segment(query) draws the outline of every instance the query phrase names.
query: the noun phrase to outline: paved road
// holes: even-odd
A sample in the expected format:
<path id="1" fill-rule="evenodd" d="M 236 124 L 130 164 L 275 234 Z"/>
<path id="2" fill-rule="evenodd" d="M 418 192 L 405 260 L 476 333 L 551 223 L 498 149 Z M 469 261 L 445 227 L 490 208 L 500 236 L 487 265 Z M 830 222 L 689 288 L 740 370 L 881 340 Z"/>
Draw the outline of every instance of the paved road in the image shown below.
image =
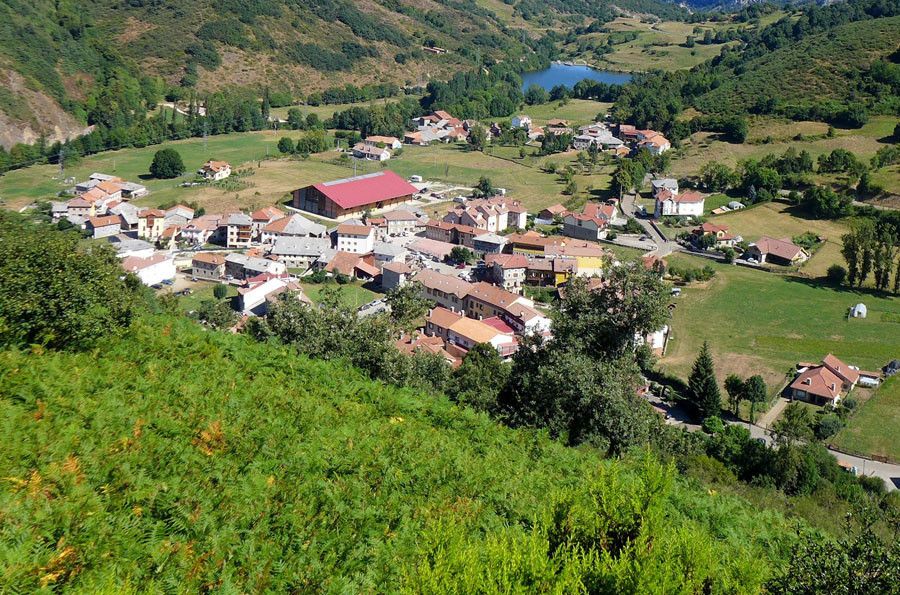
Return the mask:
<path id="1" fill-rule="evenodd" d="M 900 490 L 900 465 L 875 461 L 856 456 L 845 454 L 836 450 L 828 449 L 840 464 L 851 467 L 856 467 L 858 473 L 881 478 L 889 491 Z M 669 418 L 666 423 L 683 427 L 689 431 L 698 431 L 702 428 L 692 421 L 685 407 L 679 404 L 671 405 L 654 396 L 649 396 L 648 400 L 653 407 L 668 414 Z M 768 445 L 774 445 L 774 440 L 769 430 L 762 426 L 741 421 L 731 420 L 724 420 L 729 424 L 745 426 L 749 429 L 751 437 L 762 440 Z"/>
<path id="2" fill-rule="evenodd" d="M 638 216 L 638 210 L 635 203 L 636 199 L 636 195 L 632 194 L 627 194 L 622 197 L 621 206 L 623 213 L 627 216 L 633 216 L 638 223 L 644 228 L 646 235 L 653 240 L 657 248 L 656 255 L 660 257 L 664 257 L 682 248 L 677 242 L 669 241 L 647 220 Z"/>

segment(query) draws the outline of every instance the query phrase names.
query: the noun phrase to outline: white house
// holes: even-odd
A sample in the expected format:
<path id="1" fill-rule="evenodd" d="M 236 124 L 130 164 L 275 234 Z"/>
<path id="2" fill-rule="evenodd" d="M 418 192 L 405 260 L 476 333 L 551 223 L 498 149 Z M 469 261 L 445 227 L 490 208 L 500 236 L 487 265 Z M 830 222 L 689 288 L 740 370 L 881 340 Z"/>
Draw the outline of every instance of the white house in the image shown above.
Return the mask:
<path id="1" fill-rule="evenodd" d="M 704 209 L 705 197 L 700 193 L 693 191 L 689 191 L 677 194 L 673 194 L 670 190 L 664 189 L 659 192 L 656 196 L 656 203 L 655 214 L 656 218 L 665 216 L 688 217 L 698 217 L 703 215 Z"/>
<path id="2" fill-rule="evenodd" d="M 352 149 L 352 153 L 355 158 L 381 162 L 389 160 L 392 156 L 390 151 L 388 149 L 379 147 L 375 145 L 362 142 L 356 144 Z"/>
<path id="3" fill-rule="evenodd" d="M 176 273 L 175 263 L 173 258 L 164 253 L 157 253 L 149 257 L 144 258 L 136 256 L 129 256 L 122 261 L 122 266 L 125 271 L 133 273 L 138 276 L 143 284 L 149 286 L 155 285 L 175 277 Z"/>
<path id="4" fill-rule="evenodd" d="M 390 149 L 394 150 L 402 148 L 402 143 L 397 137 L 387 136 L 373 135 L 366 138 L 364 142 L 374 146 L 382 145 Z"/>
<path id="5" fill-rule="evenodd" d="M 373 251 L 375 239 L 375 228 L 370 226 L 345 223 L 338 226 L 337 231 L 337 251 L 359 254 L 365 254 Z"/>
<path id="6" fill-rule="evenodd" d="M 238 299 L 241 312 L 246 315 L 263 315 L 267 313 L 270 302 L 280 294 L 286 291 L 296 293 L 299 300 L 305 301 L 300 284 L 288 276 L 276 276 L 262 275 L 259 280 L 249 280 L 244 287 L 238 288 Z"/>
<path id="7" fill-rule="evenodd" d="M 521 128 L 528 129 L 532 126 L 532 121 L 530 117 L 526 115 L 517 115 L 512 118 L 511 123 L 512 128 Z"/>
<path id="8" fill-rule="evenodd" d="M 231 167 L 228 162 L 211 160 L 204 164 L 202 168 L 197 172 L 206 179 L 212 181 L 218 181 L 227 178 L 231 175 Z"/>

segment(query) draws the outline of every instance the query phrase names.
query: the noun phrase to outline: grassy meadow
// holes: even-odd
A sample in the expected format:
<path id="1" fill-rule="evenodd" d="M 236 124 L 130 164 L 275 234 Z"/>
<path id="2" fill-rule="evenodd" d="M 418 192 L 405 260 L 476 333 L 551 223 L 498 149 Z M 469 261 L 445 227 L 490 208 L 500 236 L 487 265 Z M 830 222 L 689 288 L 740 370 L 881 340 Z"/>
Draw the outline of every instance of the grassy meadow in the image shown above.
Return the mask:
<path id="1" fill-rule="evenodd" d="M 870 369 L 882 366 L 900 352 L 900 325 L 891 321 L 900 315 L 900 300 L 870 292 L 831 287 L 809 279 L 763 272 L 730 265 L 712 264 L 718 273 L 710 282 L 687 286 L 677 300 L 671 324 L 673 333 L 666 355 L 659 361 L 665 370 L 686 378 L 703 341 L 709 341 L 720 382 L 731 372 L 744 377 L 760 373 L 773 390 L 785 381 L 785 373 L 799 361 L 817 361 L 830 352 L 852 365 Z M 706 259 L 685 255 L 673 255 L 668 259 L 670 263 L 698 267 L 711 263 Z M 847 320 L 847 309 L 858 302 L 864 302 L 869 308 L 869 318 Z"/>
<path id="2" fill-rule="evenodd" d="M 868 160 L 881 148 L 892 143 L 890 138 L 898 119 L 890 116 L 875 116 L 861 129 L 835 129 L 833 137 L 827 137 L 828 124 L 818 122 L 798 122 L 768 117 L 751 117 L 748 141 L 742 144 L 734 144 L 722 141 L 717 134 L 705 132 L 696 133 L 682 143 L 682 147 L 673 153 L 671 172 L 675 177 L 696 176 L 705 163 L 717 161 L 733 167 L 745 159 L 760 159 L 769 154 L 782 154 L 790 147 L 808 151 L 815 160 L 822 154 L 841 148 L 851 151 L 863 160 Z M 872 178 L 884 186 L 887 191 L 900 194 L 900 166 L 896 165 L 876 171 Z"/>
<path id="3" fill-rule="evenodd" d="M 893 461 L 900 461 L 900 398 L 900 375 L 887 380 L 877 389 L 872 397 L 862 405 L 850 418 L 846 427 L 833 438 L 832 444 L 841 449 L 853 452 L 865 453 L 887 458 Z M 899 327 L 896 332 L 900 332 Z"/>
<path id="4" fill-rule="evenodd" d="M 357 308 L 378 298 L 379 295 L 359 282 L 355 282 L 344 285 L 305 283 L 301 283 L 305 295 L 313 302 L 317 303 L 321 301 L 323 294 L 327 288 L 337 289 L 340 293 L 343 303 L 353 308 Z"/>

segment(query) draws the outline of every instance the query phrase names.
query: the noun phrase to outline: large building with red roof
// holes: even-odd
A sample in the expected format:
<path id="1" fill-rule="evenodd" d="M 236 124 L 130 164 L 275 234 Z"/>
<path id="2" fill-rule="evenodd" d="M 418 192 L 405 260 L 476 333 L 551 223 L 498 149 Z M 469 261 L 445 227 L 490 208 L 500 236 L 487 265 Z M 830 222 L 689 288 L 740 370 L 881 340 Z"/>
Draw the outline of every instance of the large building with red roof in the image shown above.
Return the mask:
<path id="1" fill-rule="evenodd" d="M 406 202 L 411 200 L 417 189 L 391 170 L 383 171 L 312 185 L 293 191 L 293 207 L 324 217 L 340 220 L 361 215 L 367 211 L 371 211 Z"/>

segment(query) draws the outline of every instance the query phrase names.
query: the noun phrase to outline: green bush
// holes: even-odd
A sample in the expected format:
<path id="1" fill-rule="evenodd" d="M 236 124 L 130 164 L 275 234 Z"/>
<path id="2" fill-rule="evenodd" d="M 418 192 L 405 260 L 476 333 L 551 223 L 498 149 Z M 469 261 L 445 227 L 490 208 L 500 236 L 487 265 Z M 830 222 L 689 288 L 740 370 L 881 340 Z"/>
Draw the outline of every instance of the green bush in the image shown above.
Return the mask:
<path id="1" fill-rule="evenodd" d="M 176 178 L 185 172 L 185 167 L 180 154 L 174 149 L 170 148 L 166 148 L 157 151 L 150 166 L 150 172 L 155 178 L 164 179 Z"/>

